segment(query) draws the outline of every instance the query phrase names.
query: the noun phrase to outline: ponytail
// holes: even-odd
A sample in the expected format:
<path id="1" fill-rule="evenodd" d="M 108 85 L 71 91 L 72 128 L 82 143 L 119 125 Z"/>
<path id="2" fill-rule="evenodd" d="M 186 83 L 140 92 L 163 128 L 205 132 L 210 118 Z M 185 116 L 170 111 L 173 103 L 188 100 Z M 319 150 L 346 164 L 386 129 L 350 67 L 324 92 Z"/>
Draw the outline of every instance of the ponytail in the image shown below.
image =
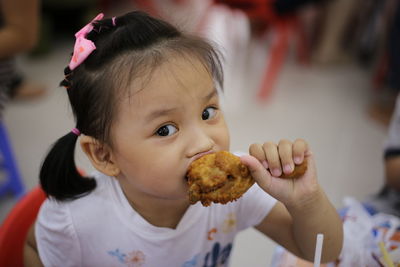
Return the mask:
<path id="1" fill-rule="evenodd" d="M 42 165 L 40 172 L 40 182 L 43 189 L 47 195 L 53 197 L 58 200 L 76 199 L 87 194 L 96 187 L 96 181 L 92 178 L 81 176 L 76 167 L 74 157 L 75 147 L 78 137 L 75 133 L 70 132 L 58 140 L 53 146 L 49 152 Z"/>

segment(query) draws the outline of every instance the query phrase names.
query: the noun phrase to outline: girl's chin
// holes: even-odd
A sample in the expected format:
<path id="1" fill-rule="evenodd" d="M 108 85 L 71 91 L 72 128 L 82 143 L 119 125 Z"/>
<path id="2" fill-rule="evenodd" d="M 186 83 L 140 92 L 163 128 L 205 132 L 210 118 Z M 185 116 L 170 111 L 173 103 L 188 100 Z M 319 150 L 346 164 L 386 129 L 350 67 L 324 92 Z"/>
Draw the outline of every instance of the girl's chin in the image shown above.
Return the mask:
<path id="1" fill-rule="evenodd" d="M 185 200 L 189 200 L 188 195 L 189 197 L 188 193 L 188 189 L 186 187 L 185 189 L 181 191 L 180 189 L 180 191 L 177 195 L 177 199 Z"/>
<path id="2" fill-rule="evenodd" d="M 186 194 L 182 195 L 177 195 L 171 196 L 171 197 L 167 199 L 170 200 L 174 202 L 183 204 L 185 203 L 190 204 L 189 201 L 188 195 Z"/>

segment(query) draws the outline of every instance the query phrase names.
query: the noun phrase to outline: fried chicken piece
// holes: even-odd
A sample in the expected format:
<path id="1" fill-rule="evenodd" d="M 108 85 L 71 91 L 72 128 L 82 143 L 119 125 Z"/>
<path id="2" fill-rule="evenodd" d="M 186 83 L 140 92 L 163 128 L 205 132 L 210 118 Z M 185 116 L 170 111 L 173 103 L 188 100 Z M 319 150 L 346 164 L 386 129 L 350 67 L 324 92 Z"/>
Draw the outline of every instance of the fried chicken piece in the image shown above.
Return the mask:
<path id="1" fill-rule="evenodd" d="M 199 201 L 205 206 L 209 206 L 211 202 L 225 204 L 229 202 L 234 201 L 241 197 L 255 182 L 246 166 L 240 162 L 240 158 L 226 151 L 219 151 L 219 152 L 208 154 L 192 162 L 192 163 L 189 167 L 187 175 L 189 187 L 189 200 L 192 205 Z M 305 159 L 302 164 L 295 167 L 294 171 L 288 175 L 283 174 L 280 178 L 297 178 L 304 174 L 307 169 L 307 163 Z"/>
<path id="2" fill-rule="evenodd" d="M 189 186 L 189 198 L 191 205 L 199 201 L 205 206 L 209 206 L 211 202 L 225 204 L 228 202 L 233 201 L 241 197 L 254 183 L 254 179 L 252 178 L 248 169 L 245 165 L 240 162 L 240 158 L 226 151 L 222 151 L 211 154 L 208 154 L 194 161 L 189 167 L 188 174 L 187 174 Z"/>

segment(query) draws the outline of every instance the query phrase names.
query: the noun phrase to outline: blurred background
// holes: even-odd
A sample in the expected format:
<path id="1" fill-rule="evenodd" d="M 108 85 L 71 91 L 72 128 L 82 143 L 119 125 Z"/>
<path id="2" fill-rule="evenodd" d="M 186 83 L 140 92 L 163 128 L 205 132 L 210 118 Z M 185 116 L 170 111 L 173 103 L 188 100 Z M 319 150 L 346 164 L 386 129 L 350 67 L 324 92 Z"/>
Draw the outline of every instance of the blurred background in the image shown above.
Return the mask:
<path id="1" fill-rule="evenodd" d="M 38 174 L 41 163 L 51 144 L 75 126 L 64 87 L 57 86 L 64 77 L 63 70 L 69 62 L 74 42 L 74 33 L 101 11 L 108 17 L 120 15 L 135 9 L 144 10 L 155 16 L 161 17 L 186 31 L 209 38 L 217 44 L 224 56 L 225 79 L 224 96 L 224 108 L 231 134 L 231 150 L 247 152 L 248 146 L 253 142 L 278 141 L 283 138 L 292 139 L 303 138 L 308 141 L 316 158 L 320 183 L 336 207 L 341 208 L 344 196 L 352 196 L 361 201 L 378 192 L 384 183 L 383 159 L 382 153 L 388 125 L 400 87 L 399 26 L 399 6 L 395 0 L 231 0 L 139 0 L 94 0 L 78 1 L 42 0 L 39 4 L 39 28 L 35 44 L 27 51 L 17 54 L 15 67 L 25 84 L 32 85 L 27 94 L 19 90 L 5 102 L 2 123 L 8 135 L 8 142 L 15 159 L 25 192 L 38 185 Z M 230 266 L 269 266 L 276 244 L 249 228 L 237 237 Z M 0 222 L 4 219 L 19 198 L 12 192 L 0 194 Z M 77 164 L 87 171 L 91 171 L 91 166 L 78 148 L 77 155 Z"/>

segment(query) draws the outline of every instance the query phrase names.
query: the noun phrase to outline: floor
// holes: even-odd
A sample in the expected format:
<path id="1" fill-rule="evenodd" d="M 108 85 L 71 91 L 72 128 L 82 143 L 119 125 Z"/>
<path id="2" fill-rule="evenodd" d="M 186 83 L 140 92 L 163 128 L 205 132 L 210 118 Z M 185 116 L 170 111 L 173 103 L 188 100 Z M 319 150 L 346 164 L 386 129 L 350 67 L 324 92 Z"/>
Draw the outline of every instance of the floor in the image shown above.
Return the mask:
<path id="1" fill-rule="evenodd" d="M 308 141 L 316 158 L 320 183 L 336 207 L 341 207 L 343 197 L 350 196 L 362 199 L 378 190 L 383 182 L 382 147 L 386 132 L 385 127 L 371 120 L 367 114 L 367 106 L 373 96 L 369 73 L 352 63 L 332 67 L 308 66 L 300 66 L 289 57 L 270 97 L 264 102 L 260 102 L 256 96 L 267 53 L 266 44 L 262 42 L 251 42 L 242 47 L 241 59 L 228 59 L 225 92 L 225 112 L 231 132 L 231 150 L 247 151 L 248 145 L 254 142 L 263 142 L 269 140 L 277 142 L 282 138 L 294 139 L 300 137 Z M 28 102 L 13 102 L 8 105 L 4 118 L 26 187 L 30 189 L 38 184 L 38 172 L 42 160 L 51 143 L 75 127 L 64 88 L 57 86 L 63 77 L 62 71 L 68 61 L 72 46 L 72 42 L 66 41 L 57 44 L 51 53 L 40 59 L 20 58 L 20 65 L 29 78 L 42 82 L 49 88 L 47 96 L 39 100 Z M 233 267 L 246 266 L 269 266 L 274 250 L 274 243 L 250 228 L 239 235 L 236 241 L 231 262 Z M 14 203 L 12 197 L 2 197 L 0 201 L 0 220 L 3 219 Z M 78 150 L 77 157 L 78 165 L 90 170 L 90 164 Z"/>

